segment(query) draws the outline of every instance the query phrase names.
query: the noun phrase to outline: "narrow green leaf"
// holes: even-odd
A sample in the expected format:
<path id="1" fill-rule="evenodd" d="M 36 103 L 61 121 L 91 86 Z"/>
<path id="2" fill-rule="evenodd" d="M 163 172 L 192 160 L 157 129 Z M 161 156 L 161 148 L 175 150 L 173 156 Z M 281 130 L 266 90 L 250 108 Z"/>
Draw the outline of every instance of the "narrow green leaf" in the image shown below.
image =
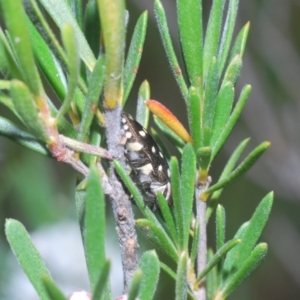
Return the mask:
<path id="1" fill-rule="evenodd" d="M 92 71 L 96 62 L 96 60 L 91 49 L 90 48 L 83 33 L 80 28 L 75 18 L 74 17 L 70 8 L 66 1 L 46 0 L 40 0 L 40 2 L 44 7 L 59 28 L 62 29 L 63 24 L 69 23 L 75 31 L 76 39 L 78 43 L 80 56 L 85 63 L 89 70 Z"/>
<path id="2" fill-rule="evenodd" d="M 228 251 L 229 251 L 234 247 L 240 243 L 241 243 L 241 240 L 239 239 L 233 239 L 224 244 L 209 261 L 205 268 L 202 271 L 197 278 L 196 283 L 198 285 L 199 285 L 202 279 L 221 261 Z"/>
<path id="3" fill-rule="evenodd" d="M 240 177 L 252 167 L 252 166 L 267 149 L 270 145 L 270 142 L 263 142 L 252 151 L 237 168 L 233 171 L 225 178 L 221 180 L 207 189 L 206 193 L 209 194 L 220 189 L 229 184 Z"/>
<path id="4" fill-rule="evenodd" d="M 247 85 L 246 85 L 241 92 L 240 96 L 234 109 L 224 129 L 218 139 L 214 145 L 213 149 L 212 158 L 213 159 L 219 151 L 220 149 L 223 145 L 229 135 L 231 131 L 242 111 L 247 100 L 251 90 L 251 86 Z"/>
<path id="5" fill-rule="evenodd" d="M 242 153 L 247 145 L 249 141 L 249 139 L 244 139 L 238 146 L 234 151 L 228 161 L 224 168 L 218 181 L 220 181 L 226 178 L 227 178 L 235 166 Z M 206 212 L 206 217 L 207 221 L 208 221 L 214 209 L 223 190 L 224 189 L 219 189 L 213 193 L 209 202 L 209 205 Z"/>
<path id="6" fill-rule="evenodd" d="M 139 18 L 135 27 L 132 38 L 130 44 L 126 60 L 124 70 L 124 87 L 123 106 L 126 102 L 130 92 L 138 70 L 140 61 L 141 58 L 145 40 L 148 16 L 148 12 L 146 10 Z"/>
<path id="7" fill-rule="evenodd" d="M 2 117 L 0 117 L 0 135 L 5 136 L 17 143 L 40 154 L 47 156 L 52 156 L 45 144 L 38 141 L 34 136 L 18 126 L 9 120 L 6 119 Z"/>
<path id="8" fill-rule="evenodd" d="M 87 94 L 83 113 L 81 121 L 77 138 L 80 141 L 84 141 L 88 135 L 93 118 L 96 111 L 98 101 L 102 91 L 104 78 L 105 68 L 105 59 L 103 55 L 96 63 L 92 73 L 89 80 L 88 87 L 88 94 Z"/>
<path id="9" fill-rule="evenodd" d="M 68 82 L 67 93 L 63 102 L 55 119 L 58 120 L 70 109 L 71 102 L 74 98 L 75 92 L 77 85 L 79 77 L 80 68 L 79 59 L 79 51 L 75 33 L 75 31 L 70 24 L 66 23 L 61 27 L 62 38 L 65 50 L 66 50 L 67 56 L 68 78 Z"/>
<path id="10" fill-rule="evenodd" d="M 104 196 L 100 182 L 100 177 L 98 171 L 95 167 L 90 168 L 90 172 L 87 183 L 87 190 L 86 197 L 84 238 L 85 248 L 86 257 L 90 281 L 91 289 L 94 290 L 102 268 L 105 263 L 105 203 Z"/>
<path id="11" fill-rule="evenodd" d="M 42 278 L 41 278 L 44 285 L 46 291 L 48 295 L 51 300 L 67 300 L 67 299 L 64 295 L 51 279 L 46 276 L 42 276 Z"/>
<path id="12" fill-rule="evenodd" d="M 188 89 L 186 84 L 180 67 L 173 47 L 170 35 L 168 28 L 165 12 L 161 3 L 159 0 L 155 0 L 154 7 L 155 15 L 162 40 L 168 59 L 175 78 L 185 101 L 187 101 L 188 97 Z"/>
<path id="13" fill-rule="evenodd" d="M 139 299 L 148 300 L 152 300 L 157 287 L 159 277 L 160 269 L 160 263 L 157 255 L 155 251 L 153 249 L 152 251 L 148 251 L 144 253 L 140 260 L 139 266 L 141 270 L 143 275 L 142 278 L 139 291 L 138 296 Z"/>
<path id="14" fill-rule="evenodd" d="M 220 37 L 220 33 L 222 22 L 222 18 L 225 2 L 225 0 L 214 0 L 212 6 L 210 13 L 209 19 L 206 32 L 205 39 L 203 54 L 203 69 L 204 79 L 206 79 L 211 62 L 213 57 L 217 57 L 217 54 Z"/>
<path id="15" fill-rule="evenodd" d="M 178 24 L 180 36 L 181 44 L 189 78 L 192 86 L 199 88 L 203 82 L 203 60 L 202 62 L 203 54 L 203 42 L 202 37 L 203 35 L 202 30 L 203 26 L 202 21 L 202 5 L 201 1 L 197 0 L 188 1 L 182 0 L 177 0 L 177 5 Z"/>
<path id="16" fill-rule="evenodd" d="M 161 262 L 160 261 L 160 266 L 162 270 L 166 273 L 173 279 L 174 279 L 175 282 L 176 279 L 176 273 L 169 267 L 165 264 Z"/>
<path id="17" fill-rule="evenodd" d="M 229 251 L 226 256 L 223 267 L 223 282 L 228 277 L 230 273 L 237 271 L 232 269 L 233 266 L 237 257 L 238 257 L 238 253 L 240 246 L 240 244 Z M 236 233 L 233 240 L 235 240 L 239 239 L 243 240 L 243 237 L 249 225 L 249 222 L 246 222 L 242 224 Z"/>
<path id="18" fill-rule="evenodd" d="M 27 24 L 30 38 L 33 52 L 36 60 L 43 73 L 58 96 L 61 100 L 65 98 L 66 92 L 66 83 L 65 85 L 66 79 L 64 73 L 61 67 L 47 44 L 29 18 L 27 16 Z"/>
<path id="19" fill-rule="evenodd" d="M 181 195 L 181 180 L 179 172 L 179 168 L 177 159 L 174 157 L 172 157 L 170 166 L 171 172 L 171 177 L 172 195 L 174 206 L 174 213 L 176 225 L 177 232 L 178 236 L 179 248 L 181 250 L 186 249 L 184 248 L 185 242 L 185 237 L 184 239 L 185 230 L 184 213 L 183 209 L 183 205 Z"/>
<path id="20" fill-rule="evenodd" d="M 0 30 L 0 70 L 5 77 L 7 78 L 11 78 L 11 77 L 16 79 L 23 80 L 23 78 L 20 72 L 19 66 L 18 66 L 10 46 L 2 29 L 1 27 Z"/>
<path id="21" fill-rule="evenodd" d="M 218 275 L 217 268 L 215 267 L 210 270 L 210 271 L 206 276 L 205 280 L 206 284 L 206 293 L 207 299 L 215 299 L 214 297 L 219 286 L 218 283 L 218 279 L 217 281 Z M 213 250 L 210 248 L 209 247 L 207 254 L 207 261 L 209 262 L 213 259 L 214 255 Z"/>
<path id="22" fill-rule="evenodd" d="M 17 60 L 24 80 L 27 85 L 34 96 L 39 96 L 43 95 L 43 89 L 42 85 L 35 63 L 31 47 L 27 24 L 26 19 L 26 15 L 21 0 L 16 0 L 14 1 L 1 1 L 1 6 L 5 22 L 11 38 L 15 52 L 17 56 Z"/>
<path id="23" fill-rule="evenodd" d="M 84 20 L 84 35 L 85 35 L 89 45 L 95 57 L 98 57 L 100 49 L 100 21 L 97 4 L 96 0 L 89 0 L 86 6 Z"/>
<path id="24" fill-rule="evenodd" d="M 182 158 L 181 179 L 181 200 L 183 213 L 184 231 L 184 249 L 188 249 L 189 238 L 190 226 L 191 222 L 193 205 L 194 201 L 194 192 L 196 177 L 196 160 L 194 152 L 192 145 L 187 143 L 183 150 Z"/>
<path id="25" fill-rule="evenodd" d="M 130 287 L 128 293 L 128 300 L 136 300 L 139 293 L 140 283 L 141 285 L 141 279 L 143 278 L 143 274 L 141 270 L 139 269 L 135 271 L 132 277 L 132 279 L 130 283 Z"/>
<path id="26" fill-rule="evenodd" d="M 229 50 L 231 43 L 235 24 L 238 7 L 239 0 L 229 0 L 228 10 L 225 22 L 218 54 L 219 70 L 219 77 L 220 77 L 223 71 L 223 69 L 227 59 Z"/>
<path id="27" fill-rule="evenodd" d="M 117 0 L 113 1 L 109 0 L 97 0 L 101 23 L 102 30 L 105 46 L 106 65 L 104 86 L 105 106 L 108 108 L 113 108 L 122 103 L 123 94 L 123 76 L 125 44 L 125 34 L 126 30 L 125 25 L 125 0 Z"/>
<path id="28" fill-rule="evenodd" d="M 147 80 L 144 80 L 140 86 L 138 94 L 137 106 L 136 111 L 136 119 L 143 127 L 147 129 L 148 128 L 149 118 L 149 110 L 145 103 L 146 100 L 150 99 L 150 86 Z"/>
<path id="29" fill-rule="evenodd" d="M 242 282 L 259 266 L 266 255 L 267 253 L 268 248 L 266 243 L 260 243 L 262 244 L 258 244 L 250 254 L 245 260 L 238 271 L 231 277 L 229 279 L 225 286 L 223 288 L 221 292 L 222 296 L 223 294 L 223 299 L 224 299 Z"/>
<path id="30" fill-rule="evenodd" d="M 202 147 L 198 149 L 196 153 L 197 157 L 197 163 L 199 164 L 201 171 L 202 172 L 208 174 L 209 168 L 210 168 L 211 158 L 212 148 L 210 147 Z"/>
<path id="31" fill-rule="evenodd" d="M 216 102 L 218 90 L 219 81 L 218 74 L 218 65 L 217 61 L 215 57 L 213 57 L 208 71 L 207 81 L 205 91 L 205 95 L 203 113 L 202 117 L 203 119 L 203 127 L 202 129 L 204 133 L 202 133 L 202 145 L 205 146 L 211 146 L 211 134 L 216 108 Z M 208 138 L 207 136 L 207 141 L 205 141 L 205 131 L 207 127 L 210 131 L 209 132 L 210 134 Z"/>
<path id="32" fill-rule="evenodd" d="M 242 59 L 240 55 L 237 55 L 237 56 L 233 58 L 226 70 L 223 81 L 222 85 L 226 84 L 229 82 L 231 82 L 233 86 L 234 86 L 240 74 L 240 73 L 242 66 Z"/>
<path id="33" fill-rule="evenodd" d="M 78 24 L 81 29 L 82 27 L 82 22 L 83 24 L 82 17 L 82 0 L 67 0 L 72 2 L 70 6 L 72 10 Z"/>
<path id="34" fill-rule="evenodd" d="M 170 141 L 173 144 L 177 147 L 182 148 L 183 148 L 185 144 L 183 140 L 176 134 L 171 130 L 159 119 L 155 116 L 154 117 L 154 121 L 157 126 Z"/>
<path id="35" fill-rule="evenodd" d="M 110 262 L 109 260 L 105 260 L 104 264 L 102 267 L 100 275 L 94 289 L 93 294 L 93 300 L 103 299 L 104 300 L 112 300 L 112 297 L 110 293 L 108 293 L 107 289 L 106 289 L 109 283 L 108 280 L 109 280 Z"/>
<path id="36" fill-rule="evenodd" d="M 170 210 L 170 208 L 164 196 L 163 196 L 160 191 L 157 196 L 159 207 L 165 222 L 166 222 L 166 226 L 175 245 L 179 244 L 178 243 L 176 228 L 174 220 Z"/>
<path id="37" fill-rule="evenodd" d="M 5 233 L 8 241 L 12 250 L 18 261 L 34 287 L 38 294 L 41 299 L 46 300 L 50 299 L 48 295 L 42 280 L 42 276 L 47 276 L 48 278 L 52 278 L 42 259 L 40 255 L 37 251 L 31 240 L 29 235 L 23 225 L 19 222 L 15 220 L 11 219 L 7 219 L 5 225 Z"/>
<path id="38" fill-rule="evenodd" d="M 240 245 L 238 258 L 236 259 L 235 264 L 239 269 L 253 249 L 261 234 L 269 217 L 270 212 L 272 207 L 273 199 L 273 191 L 265 196 L 256 209 L 252 217 L 249 222 L 249 225 L 243 236 L 243 241 L 241 245 Z"/>
<path id="39" fill-rule="evenodd" d="M 49 138 L 40 120 L 37 107 L 34 100 L 32 99 L 32 95 L 27 87 L 23 82 L 16 80 L 12 80 L 10 89 L 9 93 L 14 102 L 14 106 L 21 117 L 24 123 L 28 128 L 39 140 L 44 141 L 49 141 Z"/>
<path id="40" fill-rule="evenodd" d="M 230 58 L 229 61 L 230 61 L 237 55 L 241 55 L 239 56 L 243 57 L 244 52 L 248 35 L 250 26 L 250 24 L 248 21 L 240 31 L 235 41 L 230 54 Z"/>
<path id="41" fill-rule="evenodd" d="M 188 258 L 186 252 L 182 252 L 179 258 L 176 277 L 175 297 L 176 300 L 183 300 L 187 299 L 188 292 L 187 275 L 187 262 Z"/>
<path id="42" fill-rule="evenodd" d="M 232 108 L 234 97 L 234 88 L 231 82 L 227 82 L 226 84 L 222 85 L 222 86 L 217 96 L 216 103 L 215 113 L 214 117 L 212 133 L 211 142 L 213 148 L 216 143 L 216 142 L 224 129 L 227 122 L 228 122 Z"/>
<path id="43" fill-rule="evenodd" d="M 178 260 L 178 256 L 177 251 L 173 243 L 166 233 L 163 229 L 163 228 L 158 226 L 154 223 L 153 222 L 146 219 L 140 219 L 136 220 L 136 225 L 151 242 L 170 258 L 174 261 L 177 262 Z"/>
<path id="44" fill-rule="evenodd" d="M 195 87 L 191 86 L 189 90 L 189 94 L 188 105 L 187 104 L 188 111 L 190 131 L 192 136 L 194 149 L 196 150 L 200 148 L 201 144 L 201 99 L 196 90 Z"/>
<path id="45" fill-rule="evenodd" d="M 222 205 L 218 205 L 216 212 L 216 239 L 217 237 L 216 243 L 216 247 L 218 251 L 224 244 L 225 242 L 225 233 L 226 217 L 225 210 L 223 206 Z"/>
<path id="46" fill-rule="evenodd" d="M 199 233 L 200 227 L 198 219 L 197 221 L 196 219 L 194 228 L 192 244 L 190 257 L 191 263 L 191 265 L 194 265 L 197 257 L 198 251 L 198 244 L 200 236 Z"/>

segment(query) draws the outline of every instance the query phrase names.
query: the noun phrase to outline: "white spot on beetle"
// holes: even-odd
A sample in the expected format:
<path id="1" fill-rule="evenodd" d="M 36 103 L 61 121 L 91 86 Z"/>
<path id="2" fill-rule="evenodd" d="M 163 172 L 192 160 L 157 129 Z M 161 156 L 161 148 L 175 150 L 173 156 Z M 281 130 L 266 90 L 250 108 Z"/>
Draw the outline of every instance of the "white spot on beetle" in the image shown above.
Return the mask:
<path id="1" fill-rule="evenodd" d="M 170 177 L 170 170 L 168 168 L 167 173 L 168 177 Z"/>
<path id="2" fill-rule="evenodd" d="M 123 127 L 124 130 L 127 131 L 129 127 L 127 127 L 129 126 L 125 124 Z"/>
<path id="3" fill-rule="evenodd" d="M 163 168 L 162 165 L 159 165 L 158 167 L 158 171 L 160 171 L 161 172 Z"/>
<path id="4" fill-rule="evenodd" d="M 142 172 L 143 174 L 148 175 L 153 171 L 153 168 L 151 163 L 150 163 L 148 164 L 147 164 L 139 168 Z"/>
<path id="5" fill-rule="evenodd" d="M 156 151 L 155 147 L 153 145 L 151 149 L 152 153 L 155 153 Z"/>
<path id="6" fill-rule="evenodd" d="M 159 151 L 159 155 L 163 158 L 163 154 L 160 152 Z"/>
<path id="7" fill-rule="evenodd" d="M 126 123 L 126 119 L 123 117 L 121 121 L 122 121 L 123 125 L 124 124 Z"/>
<path id="8" fill-rule="evenodd" d="M 143 137 L 147 136 L 146 135 L 146 133 L 145 132 L 141 130 L 140 132 L 139 130 L 139 134 Z"/>
<path id="9" fill-rule="evenodd" d="M 132 133 L 130 132 L 126 132 L 126 136 L 128 139 L 132 137 Z"/>
<path id="10" fill-rule="evenodd" d="M 140 151 L 143 147 L 144 146 L 140 143 L 136 142 L 132 143 L 128 143 L 128 146 L 131 150 L 136 151 Z"/>

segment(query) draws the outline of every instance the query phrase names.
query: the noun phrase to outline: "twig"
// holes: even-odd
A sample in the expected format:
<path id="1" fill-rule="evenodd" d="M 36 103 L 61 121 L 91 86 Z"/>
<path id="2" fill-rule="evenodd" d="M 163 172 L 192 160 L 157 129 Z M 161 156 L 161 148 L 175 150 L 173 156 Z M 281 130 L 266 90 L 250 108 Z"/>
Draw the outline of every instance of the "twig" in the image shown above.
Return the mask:
<path id="1" fill-rule="evenodd" d="M 197 218 L 200 226 L 199 235 L 198 249 L 197 260 L 197 277 L 202 271 L 206 267 L 207 256 L 207 243 L 206 220 L 206 207 L 207 205 L 202 196 L 205 192 L 209 186 L 211 182 L 211 178 L 208 176 L 205 182 L 199 181 L 195 191 L 196 199 L 196 208 Z M 195 291 L 195 295 L 197 300 L 206 300 L 206 289 L 205 282 L 204 280 L 200 283 L 199 290 Z"/>
<path id="2" fill-rule="evenodd" d="M 136 235 L 134 218 L 130 201 L 124 190 L 122 185 L 117 177 L 112 165 L 109 179 L 111 186 L 111 193 L 108 195 L 112 204 L 113 211 L 117 226 L 117 230 L 121 252 L 121 256 L 123 268 L 124 279 L 124 294 L 128 292 L 129 284 L 133 274 L 138 266 L 138 254 L 137 250 L 138 248 L 137 235 Z M 124 150 L 120 143 L 121 139 L 121 131 L 120 127 L 121 123 L 120 114 L 121 110 L 119 106 L 113 110 L 109 110 L 105 113 L 106 131 L 108 150 L 111 155 L 117 158 L 122 163 L 124 163 Z"/>

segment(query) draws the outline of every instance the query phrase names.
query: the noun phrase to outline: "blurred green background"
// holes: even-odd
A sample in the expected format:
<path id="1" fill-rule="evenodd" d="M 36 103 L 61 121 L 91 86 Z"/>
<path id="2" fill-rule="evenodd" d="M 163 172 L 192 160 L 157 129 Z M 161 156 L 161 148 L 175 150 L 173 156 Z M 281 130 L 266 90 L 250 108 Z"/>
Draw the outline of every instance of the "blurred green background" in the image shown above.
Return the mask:
<path id="1" fill-rule="evenodd" d="M 243 138 L 251 137 L 249 150 L 264 140 L 270 140 L 272 145 L 246 176 L 226 189 L 221 200 L 227 212 L 227 237 L 231 238 L 239 226 L 250 218 L 260 200 L 272 189 L 275 193 L 275 201 L 271 216 L 261 239 L 269 244 L 269 252 L 264 262 L 255 273 L 232 294 L 228 299 L 255 299 L 259 300 L 300 299 L 300 137 L 299 133 L 300 117 L 300 23 L 300 0 L 245 0 L 240 3 L 236 33 L 247 21 L 251 22 L 250 32 L 244 58 L 244 63 L 240 79 L 236 88 L 237 95 L 244 84 L 252 84 L 252 92 L 245 109 L 238 123 L 214 164 L 211 171 L 212 179 L 216 181 L 230 153 Z M 15 218 L 21 221 L 30 232 L 67 220 L 76 220 L 74 200 L 75 172 L 69 167 L 56 162 L 52 159 L 43 157 L 15 144 L 6 138 L 0 137 L 0 291 L 0 299 L 12 299 L 2 291 L 11 283 L 11 276 L 15 276 L 15 269 L 10 267 L 8 246 L 4 238 L 4 226 L 5 218 Z M 135 86 L 130 96 L 126 110 L 133 112 L 136 101 L 138 88 L 142 81 L 147 79 L 151 86 L 151 98 L 160 101 L 175 113 L 180 120 L 187 124 L 186 114 L 184 104 L 169 67 L 160 39 L 153 12 L 153 1 L 145 0 L 131 0 L 126 2 L 130 15 L 128 27 L 129 38 L 139 15 L 146 9 L 150 12 L 145 47 Z M 177 30 L 175 0 L 161 0 L 167 13 L 170 30 L 178 56 L 180 53 Z M 209 226 L 209 246 L 215 247 L 213 218 Z M 157 299 L 172 299 L 168 289 L 161 289 Z M 212 2 L 203 0 L 205 21 Z M 0 105 L 1 115 L 9 117 L 9 113 Z M 110 232 L 114 232 L 114 223 L 110 222 Z M 63 228 L 57 232 L 61 235 L 67 234 Z M 51 244 L 51 239 L 44 234 L 45 239 Z M 173 284 L 165 275 L 162 279 Z M 118 245 L 115 239 L 112 243 L 117 249 Z M 29 299 L 20 295 L 19 299 Z M 62 256 L 71 254 L 66 251 Z M 66 275 L 70 270 L 66 267 Z"/>

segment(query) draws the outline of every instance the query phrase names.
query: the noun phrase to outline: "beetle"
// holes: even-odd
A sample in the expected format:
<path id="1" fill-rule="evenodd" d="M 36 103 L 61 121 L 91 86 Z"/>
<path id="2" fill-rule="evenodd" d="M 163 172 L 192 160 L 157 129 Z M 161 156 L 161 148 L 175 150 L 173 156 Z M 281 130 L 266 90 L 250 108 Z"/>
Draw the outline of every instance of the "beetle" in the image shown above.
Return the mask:
<path id="1" fill-rule="evenodd" d="M 166 160 L 155 141 L 142 125 L 133 119 L 131 115 L 125 112 L 121 112 L 121 128 L 123 132 L 124 141 L 124 153 L 131 170 L 130 175 L 132 179 L 140 189 L 144 195 L 144 202 L 151 207 L 155 211 L 158 205 L 157 200 L 157 193 L 161 192 L 164 196 L 170 205 L 171 188 L 170 179 L 170 170 Z"/>

